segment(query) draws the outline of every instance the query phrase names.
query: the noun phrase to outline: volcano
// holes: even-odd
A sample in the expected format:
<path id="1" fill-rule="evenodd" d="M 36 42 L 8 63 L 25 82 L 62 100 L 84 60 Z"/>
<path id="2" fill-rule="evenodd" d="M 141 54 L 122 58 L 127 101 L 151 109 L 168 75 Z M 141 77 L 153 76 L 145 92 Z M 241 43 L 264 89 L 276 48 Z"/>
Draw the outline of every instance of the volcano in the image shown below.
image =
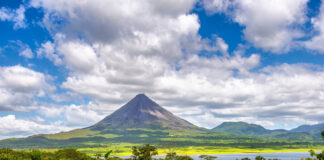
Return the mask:
<path id="1" fill-rule="evenodd" d="M 137 129 L 141 128 L 156 129 L 196 129 L 200 128 L 196 126 L 187 121 L 176 116 L 159 105 L 144 94 L 138 94 L 131 100 L 126 104 L 119 109 L 96 124 L 87 128 L 89 128 L 92 130 L 118 129 Z"/>

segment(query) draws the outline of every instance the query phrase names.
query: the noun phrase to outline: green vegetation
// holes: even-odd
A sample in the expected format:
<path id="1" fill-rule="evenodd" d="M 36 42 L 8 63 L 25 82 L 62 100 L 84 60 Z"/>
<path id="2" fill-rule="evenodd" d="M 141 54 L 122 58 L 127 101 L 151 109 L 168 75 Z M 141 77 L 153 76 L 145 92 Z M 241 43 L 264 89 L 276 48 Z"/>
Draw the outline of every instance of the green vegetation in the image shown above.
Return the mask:
<path id="1" fill-rule="evenodd" d="M 216 156 L 205 155 L 201 155 L 198 157 L 204 160 L 213 160 L 217 158 Z"/>
<path id="2" fill-rule="evenodd" d="M 158 154 L 157 149 L 156 147 L 152 146 L 148 145 L 150 144 L 145 144 L 147 145 L 139 147 L 134 146 L 132 149 L 132 154 L 133 152 L 132 159 L 135 160 L 152 160 L 152 156 L 156 155 Z"/>
<path id="3" fill-rule="evenodd" d="M 205 146 L 200 146 L 185 148 L 162 148 L 158 149 L 157 146 L 152 146 L 148 144 L 142 146 L 140 145 L 132 146 L 132 144 L 124 144 L 123 148 L 120 148 L 111 146 L 108 148 L 103 148 L 100 150 L 93 149 L 90 153 L 86 149 L 82 148 L 78 150 L 70 148 L 54 150 L 45 149 L 39 150 L 14 150 L 6 148 L 0 150 L 0 160 L 94 160 L 102 158 L 106 160 L 123 160 L 119 157 L 111 156 L 120 153 L 127 153 L 130 149 L 132 152 L 132 156 L 126 160 L 154 160 L 153 156 L 158 154 L 158 153 L 166 155 L 164 160 L 192 160 L 192 158 L 188 155 L 192 154 L 196 154 L 200 152 L 193 152 L 196 150 L 203 150 L 205 153 L 208 149 L 212 152 L 207 152 L 210 154 L 225 153 L 223 152 L 214 152 L 213 147 L 209 148 Z M 316 153 L 311 149 L 310 154 L 312 158 L 307 158 L 304 160 L 324 160 L 324 151 L 320 153 Z M 215 156 L 205 155 L 200 155 L 199 158 L 203 160 L 214 160 L 218 158 Z M 257 156 L 254 160 L 267 160 L 261 156 Z M 260 150 L 260 152 L 274 152 L 274 150 L 268 150 Z M 240 149 L 232 149 L 233 152 L 237 151 Z M 250 150 L 251 152 L 255 153 L 257 150 Z M 244 158 L 241 160 L 249 160 L 249 158 Z M 321 133 L 324 139 L 324 132 Z M 179 136 L 177 133 L 172 136 Z M 180 154 L 178 156 L 175 150 Z M 218 150 L 226 150 L 225 148 Z M 248 150 L 243 148 L 240 152 L 243 150 Z M 261 139 L 258 143 L 262 142 Z M 229 150 L 231 150 L 230 148 L 226 148 Z M 277 160 L 276 158 L 271 160 Z M 161 160 L 163 158 L 158 158 Z M 293 146 L 289 146 L 290 148 Z"/>
<path id="4" fill-rule="evenodd" d="M 0 160 L 90 160 L 94 159 L 90 157 L 86 155 L 86 154 L 76 150 L 77 149 L 65 149 L 59 150 L 53 153 L 54 152 L 48 152 L 36 150 L 28 151 L 15 151 L 7 148 L 5 149 L 0 149 Z"/>
<path id="5" fill-rule="evenodd" d="M 113 151 L 111 150 L 107 151 L 103 157 L 99 152 L 94 156 L 90 156 L 84 153 L 71 148 L 57 150 L 53 152 L 44 151 L 39 150 L 21 151 L 14 150 L 6 148 L 0 150 L 0 160 L 98 160 L 103 158 L 106 160 L 123 160 L 122 158 L 114 156 L 110 156 Z M 125 160 L 192 160 L 194 159 L 187 155 L 177 155 L 177 152 L 172 151 L 166 154 L 165 158 L 155 158 L 152 156 L 158 155 L 158 151 L 157 147 L 148 144 L 141 146 L 132 146 L 132 156 Z M 316 158 L 306 158 L 306 160 L 324 160 L 323 154 L 324 152 L 317 154 L 311 150 L 310 152 L 312 157 Z M 202 160 L 214 160 L 218 158 L 215 156 L 205 155 L 201 155 L 198 157 Z M 261 156 L 256 156 L 254 160 L 268 160 Z M 243 158 L 240 160 L 252 160 L 247 158 Z M 277 159 L 267 159 L 270 160 L 279 160 Z"/>
<path id="6" fill-rule="evenodd" d="M 40 135 L 19 139 L 8 139 L 0 142 L 0 148 L 30 149 L 69 148 L 77 148 L 87 153 L 94 153 L 101 152 L 101 154 L 105 154 L 107 147 L 119 155 L 123 155 L 130 154 L 130 150 L 132 146 L 138 146 L 142 144 L 151 144 L 157 146 L 162 154 L 166 154 L 168 148 L 174 148 L 182 154 L 189 154 L 187 155 L 198 154 L 225 153 L 273 152 L 288 151 L 306 151 L 312 149 L 321 149 L 324 145 L 324 141 L 300 140 L 285 140 L 266 138 L 258 138 L 246 136 L 232 135 L 208 131 L 198 131 L 186 130 L 176 131 L 170 130 L 136 129 L 114 130 L 105 129 L 99 132 L 86 129 L 84 130 L 76 130 L 69 133 L 66 132 L 60 133 L 60 136 L 54 135 Z M 78 137 L 71 137 L 73 132 Z"/>

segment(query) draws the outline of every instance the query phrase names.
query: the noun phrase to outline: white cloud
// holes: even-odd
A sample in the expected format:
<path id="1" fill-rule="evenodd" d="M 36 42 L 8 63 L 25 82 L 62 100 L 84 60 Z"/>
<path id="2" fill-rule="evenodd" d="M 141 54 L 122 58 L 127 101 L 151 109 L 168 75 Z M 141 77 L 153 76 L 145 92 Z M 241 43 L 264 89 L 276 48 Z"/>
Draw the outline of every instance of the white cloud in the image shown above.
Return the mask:
<path id="1" fill-rule="evenodd" d="M 26 137 L 31 135 L 40 134 L 49 134 L 56 133 L 64 131 L 70 131 L 70 130 L 82 127 L 90 126 L 103 119 L 107 115 L 100 114 L 92 109 L 97 107 L 94 103 L 90 103 L 86 105 L 68 105 L 64 106 L 49 104 L 42 106 L 36 106 L 32 109 L 47 118 L 42 118 L 38 116 L 33 116 L 25 118 L 18 118 L 14 115 L 8 115 L 0 117 L 0 139 L 10 138 L 17 137 Z M 30 113 L 34 114 L 34 112 L 28 112 Z M 50 117 L 51 121 L 48 121 Z"/>
<path id="2" fill-rule="evenodd" d="M 17 65 L 18 66 L 0 67 L 0 92 L 1 96 L 0 105 L 0 110 L 18 110 L 22 111 L 37 107 L 34 101 L 32 97 L 42 97 L 47 92 L 51 91 L 55 89 L 55 88 L 46 82 L 48 77 L 43 74 L 21 66 Z"/>
<path id="3" fill-rule="evenodd" d="M 305 23 L 306 19 L 307 4 L 308 0 L 247 0 L 243 1 L 237 0 L 204 0 L 203 3 L 206 10 L 210 13 L 224 13 L 231 17 L 236 22 L 245 27 L 244 32 L 245 37 L 249 42 L 253 43 L 255 47 L 270 51 L 277 53 L 283 53 L 289 51 L 290 48 L 295 47 L 295 43 L 296 39 L 303 37 L 304 33 L 298 28 Z"/>
<path id="4" fill-rule="evenodd" d="M 48 41 L 44 43 L 43 43 L 39 49 L 37 51 L 37 56 L 40 58 L 44 56 L 45 57 L 53 62 L 54 62 L 55 65 L 62 65 L 63 63 L 62 59 L 59 55 L 55 53 L 55 44 L 52 43 Z"/>
<path id="5" fill-rule="evenodd" d="M 28 27 L 27 26 L 25 18 L 25 7 L 21 5 L 18 9 L 14 10 L 2 7 L 1 9 L 0 7 L 0 20 L 3 21 L 10 21 L 14 22 L 14 29 L 24 28 Z"/>
<path id="6" fill-rule="evenodd" d="M 97 105 L 90 102 L 89 104 L 85 105 L 76 105 L 74 104 L 62 106 L 58 105 L 53 105 L 47 104 L 38 108 L 37 111 L 39 114 L 43 115 L 48 118 L 61 119 L 65 119 L 65 120 L 62 124 L 62 125 L 75 128 L 80 127 L 90 126 L 103 119 L 106 115 L 100 114 L 94 110 L 97 106 Z"/>
<path id="7" fill-rule="evenodd" d="M 58 50 L 63 56 L 64 54 L 64 60 L 65 60 L 68 67 L 72 70 L 74 70 L 84 72 L 90 72 L 93 68 L 93 64 L 99 63 L 97 58 L 98 58 L 93 48 L 90 46 L 84 43 L 80 42 L 67 42 L 59 45 Z"/>
<path id="8" fill-rule="evenodd" d="M 45 106 L 39 106 L 39 109 L 38 107 L 37 112 L 44 116 L 48 118 L 55 118 L 62 117 L 63 113 L 65 109 L 65 107 L 63 106 L 52 106 L 48 104 Z"/>
<path id="9" fill-rule="evenodd" d="M 209 14 L 213 14 L 218 13 L 227 12 L 232 5 L 233 5 L 231 0 L 203 0 L 202 3 L 204 7 Z"/>
<path id="10" fill-rule="evenodd" d="M 49 30 L 53 30 L 55 31 L 59 28 L 63 34 L 69 33 L 70 36 L 77 36 L 82 35 L 86 38 L 92 41 L 111 42 L 116 40 L 122 37 L 126 38 L 134 36 L 134 31 L 142 32 L 141 28 L 147 30 L 145 31 L 155 30 L 155 28 L 160 27 L 162 33 L 164 27 L 170 23 L 172 23 L 170 17 L 177 17 L 189 11 L 194 4 L 194 0 L 188 0 L 186 1 L 182 0 L 175 4 L 171 1 L 167 0 L 151 1 L 146 0 L 133 2 L 106 0 L 95 0 L 91 1 L 85 0 L 81 1 L 72 0 L 68 2 L 61 0 L 56 1 L 32 0 L 31 5 L 35 7 L 42 7 L 46 10 L 47 18 L 44 19 L 45 23 Z M 58 25 L 52 24 L 57 20 L 55 17 L 63 18 L 69 22 L 61 30 L 62 26 L 56 27 Z M 107 8 L 109 8 L 109 12 L 107 12 Z M 110 28 L 108 29 L 101 29 L 103 28 Z"/>
<path id="11" fill-rule="evenodd" d="M 324 26 L 324 3 L 322 2 L 319 15 L 311 20 L 313 25 L 314 29 L 317 33 L 311 40 L 305 42 L 306 47 L 310 49 L 319 51 L 320 53 L 324 53 Z"/>
<path id="12" fill-rule="evenodd" d="M 228 57 L 229 56 L 228 53 L 228 49 L 229 47 L 228 46 L 223 39 L 218 37 L 216 40 L 216 47 L 220 50 L 223 55 Z"/>
<path id="13" fill-rule="evenodd" d="M 34 57 L 34 54 L 32 50 L 28 44 L 26 44 L 19 40 L 14 41 L 10 40 L 10 44 L 4 48 L 12 48 L 13 50 L 18 52 L 20 57 L 21 56 L 22 56 L 26 58 L 30 59 Z"/>
<path id="14" fill-rule="evenodd" d="M 43 22 L 53 36 L 54 42 L 45 42 L 37 52 L 40 57 L 44 56 L 57 65 L 65 66 L 69 71 L 66 79 L 60 87 L 88 97 L 97 105 L 81 106 L 70 105 L 63 111 L 59 110 L 52 115 L 43 113 L 48 116 L 56 116 L 66 112 L 67 121 L 72 125 L 88 125 L 98 120 L 101 114 L 108 114 L 138 93 L 145 93 L 163 105 L 174 110 L 179 110 L 197 108 L 193 112 L 175 113 L 201 126 L 212 127 L 221 122 L 239 120 L 267 124 L 268 127 L 275 127 L 273 123 L 277 124 L 279 119 L 286 122 L 292 121 L 310 123 L 323 121 L 318 110 L 323 102 L 323 68 L 301 64 L 291 65 L 287 64 L 271 67 L 260 67 L 260 55 L 256 54 L 245 55 L 243 50 L 238 50 L 228 55 L 228 46 L 222 38 L 216 36 L 215 41 L 201 39 L 198 32 L 200 26 L 197 15 L 189 13 L 190 8 L 195 4 L 191 1 L 182 1 L 170 7 L 168 6 L 174 1 L 133 1 L 129 4 L 122 1 L 108 1 L 98 0 L 92 1 L 34 0 L 31 5 L 43 8 L 46 15 Z M 246 38 L 258 47 L 276 52 L 287 50 L 293 43 L 294 39 L 299 37 L 299 31 L 293 30 L 294 26 L 304 23 L 304 8 L 307 0 L 286 1 L 256 1 L 238 1 L 233 4 L 225 4 L 219 8 L 217 12 L 227 11 L 229 7 L 234 7 L 230 16 L 237 22 L 246 27 L 245 32 Z M 202 50 L 223 52 L 223 56 L 214 55 L 207 58 L 197 54 Z M 88 111 L 90 116 L 85 121 L 81 119 Z M 64 24 L 54 23 L 59 19 Z"/>
<path id="15" fill-rule="evenodd" d="M 25 49 L 18 54 L 21 56 L 23 56 L 27 58 L 33 58 L 33 53 L 31 49 L 29 48 L 27 48 Z"/>
<path id="16" fill-rule="evenodd" d="M 30 69 L 17 65 L 18 66 L 5 67 L 1 67 L 0 70 L 0 87 L 9 89 L 16 92 L 25 92 L 36 91 L 40 90 L 45 86 L 47 85 L 45 76 L 41 73 L 40 72 L 36 72 Z"/>
<path id="17" fill-rule="evenodd" d="M 68 126 L 76 126 L 80 127 L 89 126 L 94 124 L 103 119 L 106 115 L 101 115 L 97 112 L 92 109 L 91 110 L 91 105 L 93 105 L 94 104 L 90 104 L 86 106 L 81 106 L 71 105 L 67 107 L 64 113 L 67 120 L 67 122 L 66 122 Z"/>
<path id="18" fill-rule="evenodd" d="M 6 116 L 0 117 L 0 139 L 15 137 L 24 137 L 35 134 L 50 133 L 55 133 L 59 131 L 67 131 L 71 129 L 71 128 L 63 126 L 62 122 L 56 121 L 58 122 L 48 123 L 44 123 L 44 120 L 39 117 L 38 118 L 33 120 L 23 119 L 19 119 L 14 115 L 8 115 Z"/>

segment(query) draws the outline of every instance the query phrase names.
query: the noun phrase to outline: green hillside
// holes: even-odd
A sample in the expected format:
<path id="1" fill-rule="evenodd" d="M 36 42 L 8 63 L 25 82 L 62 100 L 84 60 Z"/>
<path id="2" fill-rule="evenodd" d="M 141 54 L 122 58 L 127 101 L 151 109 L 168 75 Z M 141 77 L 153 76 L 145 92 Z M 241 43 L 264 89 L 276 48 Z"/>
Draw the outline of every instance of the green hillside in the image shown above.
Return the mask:
<path id="1" fill-rule="evenodd" d="M 263 127 L 259 125 L 254 124 L 250 124 L 243 122 L 225 122 L 220 125 L 212 129 L 213 131 L 217 132 L 235 134 L 241 135 L 256 136 L 263 135 L 271 133 L 271 131 L 266 129 Z"/>
<path id="2" fill-rule="evenodd" d="M 292 133 L 298 133 L 300 134 L 305 133 L 311 135 L 315 140 L 319 140 L 322 138 L 318 135 L 320 135 L 323 130 L 324 132 L 324 123 L 320 123 L 322 124 L 308 125 L 303 125 L 289 131 Z"/>
<path id="3" fill-rule="evenodd" d="M 225 122 L 220 125 L 212 129 L 213 131 L 221 133 L 224 133 L 237 135 L 250 136 L 262 138 L 278 139 L 289 140 L 306 140 L 310 141 L 317 140 L 321 140 L 321 133 L 324 129 L 323 125 L 321 124 L 312 126 L 306 125 L 301 126 L 295 129 L 289 130 L 285 130 L 281 129 L 273 130 L 266 129 L 263 127 L 259 125 L 254 124 L 250 124 L 243 122 Z"/>

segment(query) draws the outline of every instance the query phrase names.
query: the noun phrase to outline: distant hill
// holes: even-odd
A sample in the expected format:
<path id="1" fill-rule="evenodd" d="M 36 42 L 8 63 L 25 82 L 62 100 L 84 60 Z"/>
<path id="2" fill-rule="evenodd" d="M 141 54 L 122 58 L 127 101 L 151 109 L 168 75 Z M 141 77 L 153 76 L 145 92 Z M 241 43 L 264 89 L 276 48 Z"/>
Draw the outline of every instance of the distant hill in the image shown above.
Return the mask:
<path id="1" fill-rule="evenodd" d="M 310 134 L 317 139 L 321 139 L 321 135 L 320 137 L 322 131 L 324 131 L 324 123 L 319 123 L 321 124 L 309 125 L 302 125 L 298 127 L 291 130 L 289 131 L 292 133 L 306 133 Z"/>
<path id="2" fill-rule="evenodd" d="M 272 130 L 266 129 L 260 125 L 245 123 L 247 122 L 225 122 L 212 129 L 213 131 L 223 133 L 248 136 L 253 136 L 267 138 L 283 139 L 290 140 L 317 140 L 321 139 L 321 134 L 320 134 L 324 129 L 324 124 L 310 125 L 303 125 L 294 129 L 290 130 L 286 130 L 282 129 Z"/>
<path id="3" fill-rule="evenodd" d="M 309 125 L 302 125 L 298 127 L 291 130 L 289 131 L 294 132 L 310 132 L 315 133 L 313 132 L 323 131 L 324 129 L 324 123 L 319 123 L 321 124 Z"/>
<path id="4" fill-rule="evenodd" d="M 260 135 L 267 134 L 271 133 L 271 131 L 266 129 L 263 127 L 259 125 L 254 124 L 250 124 L 243 122 L 224 122 L 218 126 L 212 129 L 212 130 L 217 132 L 234 134 L 243 135 L 256 136 Z"/>

